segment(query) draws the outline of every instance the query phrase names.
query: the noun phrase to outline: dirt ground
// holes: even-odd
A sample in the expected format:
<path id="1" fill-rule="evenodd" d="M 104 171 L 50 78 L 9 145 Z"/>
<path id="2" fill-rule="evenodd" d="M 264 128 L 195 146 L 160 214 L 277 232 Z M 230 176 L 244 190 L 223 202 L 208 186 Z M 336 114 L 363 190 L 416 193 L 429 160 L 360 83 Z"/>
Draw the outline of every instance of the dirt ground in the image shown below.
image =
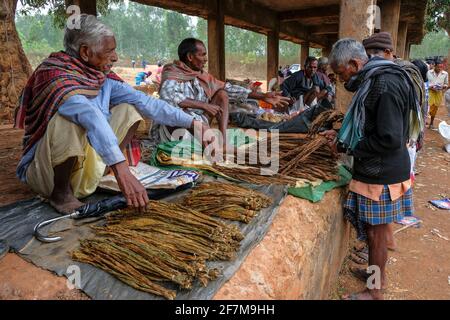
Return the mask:
<path id="1" fill-rule="evenodd" d="M 389 254 L 390 258 L 387 270 L 388 276 L 388 288 L 385 295 L 387 299 L 450 299 L 450 240 L 446 240 L 431 232 L 435 228 L 441 236 L 450 239 L 450 212 L 433 208 L 428 204 L 428 200 L 450 195 L 450 155 L 442 150 L 443 142 L 438 132 L 427 130 L 425 147 L 419 156 L 417 166 L 418 174 L 414 188 L 414 198 L 416 214 L 424 221 L 420 228 L 410 228 L 397 234 L 398 250 Z M 16 255 L 9 253 L 0 262 L 0 299 L 87 299 L 86 295 L 77 290 L 69 290 L 66 285 L 66 280 L 27 262 Z M 23 132 L 8 126 L 0 126 L 0 195 L 0 206 L 31 198 L 34 194 L 15 178 L 15 168 L 21 153 L 21 141 Z M 340 275 L 338 283 L 329 298 L 338 299 L 341 295 L 363 289 L 364 284 L 353 277 L 348 270 L 351 261 L 346 261 Z M 443 107 L 439 113 L 436 124 L 442 120 L 449 120 Z"/>

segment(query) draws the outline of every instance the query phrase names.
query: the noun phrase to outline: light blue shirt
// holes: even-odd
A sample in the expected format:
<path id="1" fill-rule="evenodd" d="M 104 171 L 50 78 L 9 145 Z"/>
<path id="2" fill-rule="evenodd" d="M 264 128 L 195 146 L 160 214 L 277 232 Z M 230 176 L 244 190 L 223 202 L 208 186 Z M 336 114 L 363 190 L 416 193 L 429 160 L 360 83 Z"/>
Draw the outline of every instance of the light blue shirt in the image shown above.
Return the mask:
<path id="1" fill-rule="evenodd" d="M 168 126 L 189 128 L 192 124 L 193 118 L 182 110 L 172 106 L 162 100 L 156 99 L 136 90 L 126 83 L 114 80 L 108 78 L 100 90 L 98 96 L 94 98 L 88 98 L 82 95 L 75 95 L 71 97 L 63 104 L 58 109 L 59 114 L 85 129 L 90 144 L 108 166 L 124 161 L 125 157 L 120 149 L 117 138 L 109 124 L 110 116 L 111 118 L 110 106 L 114 106 L 122 103 L 127 103 L 135 106 L 137 110 L 143 117 L 153 119 L 154 122 Z M 17 168 L 17 176 L 21 181 L 26 182 L 26 171 L 34 156 L 38 142 L 22 157 Z"/>

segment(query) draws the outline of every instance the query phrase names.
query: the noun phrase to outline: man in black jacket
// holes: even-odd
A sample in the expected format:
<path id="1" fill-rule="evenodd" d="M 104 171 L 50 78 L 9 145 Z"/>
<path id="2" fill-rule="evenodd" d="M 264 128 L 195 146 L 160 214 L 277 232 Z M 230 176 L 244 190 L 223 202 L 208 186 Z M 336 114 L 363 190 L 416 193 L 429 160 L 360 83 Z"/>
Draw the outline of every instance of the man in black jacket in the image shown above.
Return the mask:
<path id="1" fill-rule="evenodd" d="M 339 134 L 334 131 L 323 132 L 334 149 L 354 156 L 353 178 L 349 187 L 349 192 L 344 208 L 345 217 L 350 220 L 357 230 L 359 239 L 367 241 L 369 248 L 369 268 L 374 274 L 367 280 L 367 290 L 347 297 L 351 299 L 383 299 L 382 288 L 386 285 L 385 270 L 387 259 L 387 244 L 388 224 L 402 219 L 404 215 L 411 215 L 413 209 L 410 176 L 410 161 L 407 149 L 407 144 L 412 133 L 409 127 L 411 113 L 415 122 L 418 102 L 412 83 L 403 70 L 392 62 L 378 58 L 369 60 L 362 44 L 352 39 L 341 39 L 334 45 L 330 57 L 330 64 L 334 71 L 345 84 L 347 91 L 355 92 L 355 96 L 348 110 Z"/>

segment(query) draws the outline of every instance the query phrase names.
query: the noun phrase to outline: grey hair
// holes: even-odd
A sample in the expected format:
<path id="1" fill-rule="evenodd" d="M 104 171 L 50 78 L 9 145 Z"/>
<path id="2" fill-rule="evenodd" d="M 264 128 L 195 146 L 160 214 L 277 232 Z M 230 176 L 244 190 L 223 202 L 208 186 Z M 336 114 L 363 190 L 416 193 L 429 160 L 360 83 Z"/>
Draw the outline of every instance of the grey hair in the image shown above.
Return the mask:
<path id="1" fill-rule="evenodd" d="M 67 25 L 65 29 L 64 40 L 64 47 L 66 52 L 70 55 L 75 57 L 79 57 L 79 50 L 82 44 L 87 45 L 95 51 L 97 50 L 102 38 L 108 36 L 115 36 L 111 29 L 101 22 L 93 15 L 82 14 L 74 19 L 80 19 L 78 26 L 74 26 L 70 28 Z"/>
<path id="2" fill-rule="evenodd" d="M 345 38 L 336 42 L 333 46 L 329 59 L 331 66 L 334 67 L 341 66 L 339 65 L 346 66 L 351 59 L 358 59 L 364 61 L 362 62 L 367 62 L 369 58 L 368 57 L 365 49 L 362 43 L 350 38 Z"/>
<path id="3" fill-rule="evenodd" d="M 319 57 L 318 64 L 319 66 L 329 64 L 329 59 L 326 57 L 321 57 L 320 59 Z"/>

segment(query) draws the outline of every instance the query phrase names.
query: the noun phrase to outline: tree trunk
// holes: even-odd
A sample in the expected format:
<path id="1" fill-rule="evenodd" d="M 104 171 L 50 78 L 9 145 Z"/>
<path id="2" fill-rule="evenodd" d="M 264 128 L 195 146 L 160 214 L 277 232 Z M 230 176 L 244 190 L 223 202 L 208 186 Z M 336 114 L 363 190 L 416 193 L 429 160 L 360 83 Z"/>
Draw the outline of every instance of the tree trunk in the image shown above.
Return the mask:
<path id="1" fill-rule="evenodd" d="M 14 20 L 17 2 L 17 0 L 4 0 L 0 2 L 0 124 L 11 123 L 13 120 L 14 110 L 18 102 L 19 97 L 23 88 L 32 72 L 31 66 L 24 52 L 16 29 Z"/>

